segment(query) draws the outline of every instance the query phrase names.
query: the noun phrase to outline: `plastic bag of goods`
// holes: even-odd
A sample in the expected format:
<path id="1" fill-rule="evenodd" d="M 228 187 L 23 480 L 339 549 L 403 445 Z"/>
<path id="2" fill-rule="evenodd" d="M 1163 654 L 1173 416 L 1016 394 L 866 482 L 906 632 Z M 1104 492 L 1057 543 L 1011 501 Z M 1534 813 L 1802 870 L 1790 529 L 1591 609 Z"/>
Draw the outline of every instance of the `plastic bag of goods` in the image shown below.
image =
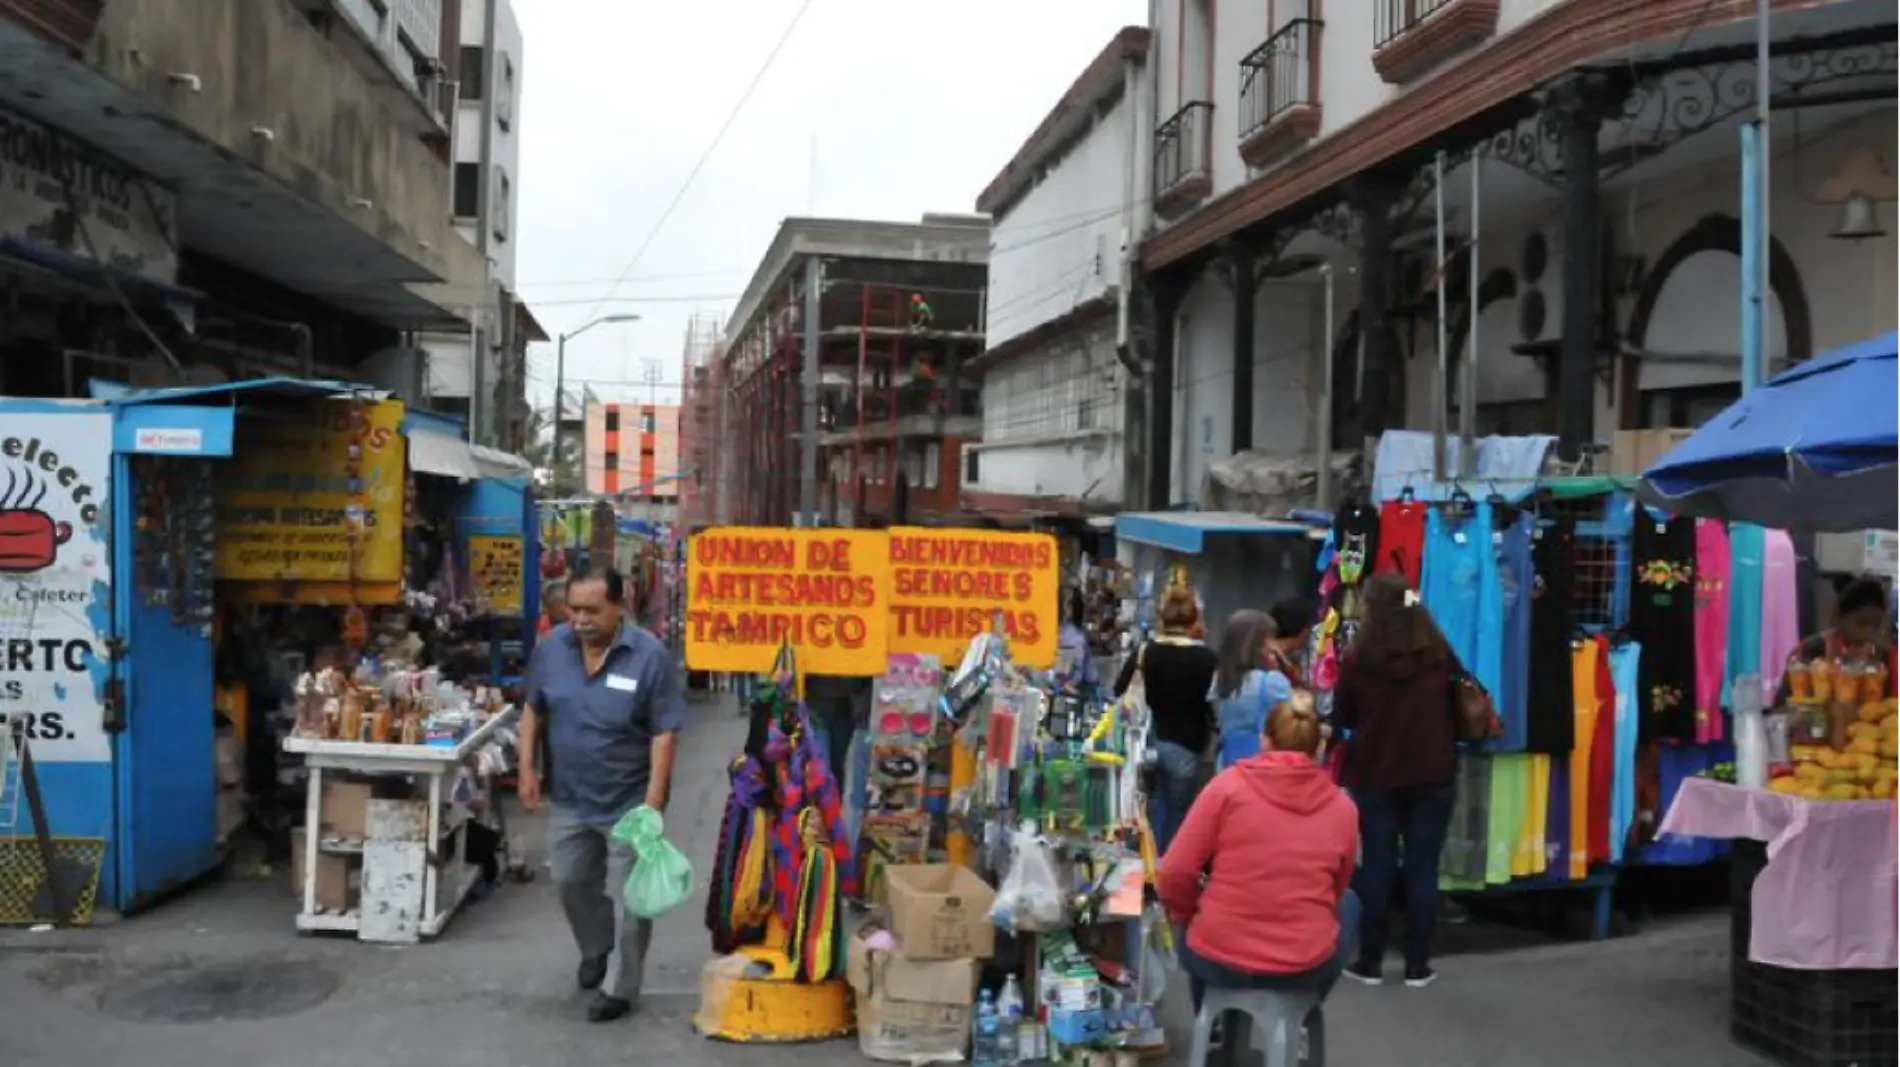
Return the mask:
<path id="1" fill-rule="evenodd" d="M 656 918 L 683 903 L 693 894 L 694 876 L 690 861 L 664 837 L 664 822 L 661 813 L 644 804 L 621 817 L 612 830 L 612 839 L 633 849 L 636 861 L 624 887 L 624 898 L 629 911 L 641 918 Z"/>
<path id="2" fill-rule="evenodd" d="M 1066 924 L 1065 894 L 1057 874 L 1050 844 L 1026 825 L 1012 834 L 1012 857 L 991 912 L 991 921 L 1000 928 L 1018 931 L 1040 932 L 1064 928 Z"/>

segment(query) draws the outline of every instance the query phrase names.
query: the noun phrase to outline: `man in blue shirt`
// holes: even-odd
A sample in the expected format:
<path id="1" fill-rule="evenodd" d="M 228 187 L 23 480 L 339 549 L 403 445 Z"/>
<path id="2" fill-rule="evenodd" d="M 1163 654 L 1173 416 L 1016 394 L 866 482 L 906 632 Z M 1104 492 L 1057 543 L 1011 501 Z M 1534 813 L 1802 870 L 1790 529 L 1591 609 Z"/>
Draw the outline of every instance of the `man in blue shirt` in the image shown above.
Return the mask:
<path id="1" fill-rule="evenodd" d="M 550 805 L 548 830 L 551 864 L 564 911 L 582 956 L 576 979 L 582 989 L 597 991 L 587 1013 L 590 1021 L 602 1022 L 627 1016 L 639 994 L 652 924 L 625 910 L 621 889 L 636 860 L 629 848 L 611 840 L 610 830 L 622 815 L 643 803 L 663 812 L 667 803 L 677 736 L 687 717 L 679 673 L 670 653 L 654 636 L 622 619 L 623 579 L 610 568 L 596 568 L 568 583 L 569 620 L 536 645 L 529 669 L 527 699 L 520 730 L 519 796 L 530 811 L 538 810 L 544 785 Z M 610 956 L 618 957 L 611 984 L 607 983 Z"/>

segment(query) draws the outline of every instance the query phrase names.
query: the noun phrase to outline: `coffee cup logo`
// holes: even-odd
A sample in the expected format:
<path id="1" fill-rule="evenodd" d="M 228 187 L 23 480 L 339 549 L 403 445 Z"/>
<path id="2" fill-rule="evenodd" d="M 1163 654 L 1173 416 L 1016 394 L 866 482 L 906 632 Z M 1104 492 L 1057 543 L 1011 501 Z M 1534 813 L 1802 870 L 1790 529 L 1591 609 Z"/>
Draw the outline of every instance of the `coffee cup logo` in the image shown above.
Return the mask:
<path id="1" fill-rule="evenodd" d="M 58 548 L 69 541 L 73 532 L 70 523 L 57 522 L 44 511 L 31 508 L 0 508 L 0 573 L 31 573 L 50 567 L 57 557 Z"/>

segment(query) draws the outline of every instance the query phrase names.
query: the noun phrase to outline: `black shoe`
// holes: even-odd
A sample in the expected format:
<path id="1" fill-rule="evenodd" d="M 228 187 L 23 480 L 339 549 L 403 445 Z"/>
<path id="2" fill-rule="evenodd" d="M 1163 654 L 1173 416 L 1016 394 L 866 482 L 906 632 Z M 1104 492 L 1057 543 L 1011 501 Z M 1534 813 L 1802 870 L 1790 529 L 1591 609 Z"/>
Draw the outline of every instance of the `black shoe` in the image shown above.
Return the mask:
<path id="1" fill-rule="evenodd" d="M 584 957 L 579 965 L 576 978 L 579 988 L 583 990 L 598 990 L 604 981 L 608 959 L 607 954 L 593 957 Z"/>
<path id="2" fill-rule="evenodd" d="M 591 1001 L 587 1010 L 587 1020 L 592 1023 L 609 1022 L 626 1016 L 631 1013 L 633 1006 L 630 1000 L 599 993 Z"/>
<path id="3" fill-rule="evenodd" d="M 1347 966 L 1343 972 L 1344 976 L 1363 985 L 1372 986 L 1378 986 L 1383 984 L 1382 969 L 1377 965 L 1363 961 L 1359 961 Z"/>
<path id="4" fill-rule="evenodd" d="M 1417 968 L 1408 967 L 1405 974 L 1405 983 L 1407 987 L 1416 989 L 1425 987 L 1432 983 L 1437 977 L 1436 971 L 1428 966 Z"/>

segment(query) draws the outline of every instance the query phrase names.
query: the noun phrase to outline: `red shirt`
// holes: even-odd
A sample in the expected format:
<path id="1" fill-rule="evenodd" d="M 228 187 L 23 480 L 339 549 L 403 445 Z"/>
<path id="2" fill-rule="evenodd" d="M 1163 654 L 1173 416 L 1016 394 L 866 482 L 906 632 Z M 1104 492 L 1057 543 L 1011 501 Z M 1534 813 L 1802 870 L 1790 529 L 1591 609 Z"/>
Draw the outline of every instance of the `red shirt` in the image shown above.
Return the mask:
<path id="1" fill-rule="evenodd" d="M 1238 763 L 1215 778 L 1197 798 L 1161 864 L 1158 889 L 1161 900 L 1197 955 L 1245 973 L 1266 975 L 1297 974 L 1314 969 L 1335 954 L 1339 933 L 1337 909 L 1353 875 L 1359 839 L 1357 810 L 1353 803 L 1308 756 L 1270 751 Z"/>
<path id="2" fill-rule="evenodd" d="M 1615 705 L 1616 693 L 1610 666 L 1610 647 L 1607 637 L 1599 635 L 1593 639 L 1597 644 L 1595 689 L 1597 712 L 1590 754 L 1588 791 L 1590 808 L 1587 825 L 1587 855 L 1592 864 L 1610 862 L 1610 799 L 1612 795 L 1615 757 Z"/>

